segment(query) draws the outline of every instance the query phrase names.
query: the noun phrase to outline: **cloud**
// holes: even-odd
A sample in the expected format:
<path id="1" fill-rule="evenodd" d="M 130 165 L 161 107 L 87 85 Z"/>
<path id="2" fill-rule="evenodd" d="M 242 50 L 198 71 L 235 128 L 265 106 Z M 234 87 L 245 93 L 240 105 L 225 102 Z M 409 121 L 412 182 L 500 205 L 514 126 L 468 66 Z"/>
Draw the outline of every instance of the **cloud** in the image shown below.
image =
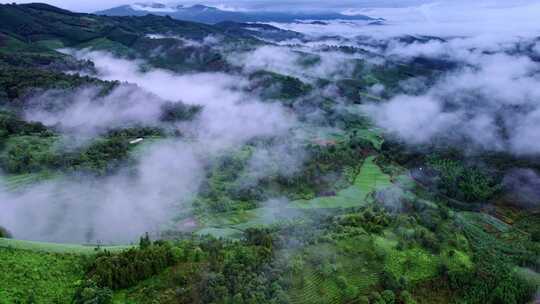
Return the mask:
<path id="1" fill-rule="evenodd" d="M 247 80 L 239 76 L 234 76 L 222 73 L 192 73 L 179 75 L 165 70 L 157 69 L 144 72 L 139 71 L 139 63 L 117 58 L 105 53 L 97 52 L 83 52 L 76 55 L 80 58 L 92 60 L 102 79 L 111 80 L 120 79 L 137 85 L 146 91 L 150 92 L 163 99 L 175 102 L 180 101 L 187 104 L 204 106 L 203 111 L 196 123 L 182 126 L 182 130 L 207 143 L 209 147 L 222 148 L 240 143 L 255 136 L 265 136 L 283 134 L 289 130 L 296 122 L 294 115 L 288 112 L 278 104 L 262 103 L 256 96 L 245 93 L 245 88 L 248 84 Z M 153 113 L 151 99 L 143 98 L 140 107 L 148 107 L 148 113 L 140 117 L 146 119 Z M 136 102 L 133 98 L 130 102 Z"/>
<path id="2" fill-rule="evenodd" d="M 416 97 L 403 95 L 396 97 L 388 102 L 377 105 L 369 105 L 364 108 L 378 124 L 381 127 L 392 133 L 397 135 L 414 144 L 423 143 L 427 142 L 434 136 L 458 122 L 459 118 L 455 115 L 450 113 L 444 113 L 442 109 L 442 105 L 432 98 L 426 97 Z"/>
<path id="3" fill-rule="evenodd" d="M 503 180 L 503 184 L 509 195 L 508 198 L 513 202 L 523 207 L 530 208 L 534 208 L 540 206 L 540 175 L 536 172 L 530 169 L 513 169 L 506 174 Z"/>
<path id="4" fill-rule="evenodd" d="M 132 172 L 123 172 L 101 179 L 86 177 L 68 177 L 31 186 L 21 192 L 0 191 L 1 208 L 0 221 L 6 227 L 19 239 L 81 243 L 102 241 L 106 243 L 113 242 L 132 242 L 145 232 L 156 232 L 174 218 L 189 209 L 190 196 L 195 193 L 202 178 L 203 163 L 200 157 L 203 150 L 197 151 L 194 146 L 184 142 L 165 142 L 151 147 Z"/>
<path id="5" fill-rule="evenodd" d="M 171 225 L 173 218 L 190 212 L 192 199 L 205 175 L 205 169 L 210 159 L 255 137 L 266 137 L 285 136 L 296 123 L 295 116 L 282 108 L 279 103 L 261 103 L 256 96 L 245 93 L 244 86 L 247 82 L 241 77 L 218 73 L 176 74 L 161 69 L 139 71 L 140 62 L 117 59 L 106 53 L 83 52 L 76 55 L 94 61 L 99 77 L 104 79 L 130 81 L 121 85 L 105 97 L 96 97 L 98 90 L 94 88 L 84 88 L 61 97 L 62 92 L 48 91 L 34 98 L 33 107 L 26 110 L 26 117 L 57 127 L 64 132 L 81 136 L 93 133 L 105 128 L 125 125 L 129 123 L 157 124 L 160 107 L 167 100 L 205 106 L 196 120 L 176 125 L 185 136 L 179 139 L 170 139 L 147 147 L 139 156 L 135 166 L 103 178 L 70 176 L 30 186 L 18 192 L 0 191 L 0 222 L 18 238 L 36 240 L 66 242 L 131 242 L 145 232 L 156 232 L 165 225 Z M 53 111 L 47 111 L 54 102 L 60 102 L 63 106 Z"/>
<path id="6" fill-rule="evenodd" d="M 349 38 L 364 36 L 385 39 L 406 35 L 421 35 L 445 37 L 475 37 L 485 43 L 494 44 L 538 36 L 540 31 L 536 25 L 537 17 L 540 13 L 540 4 L 533 1 L 497 1 L 483 0 L 475 2 L 458 0 L 456 1 L 423 1 L 395 7 L 382 5 L 378 7 L 363 7 L 349 12 L 364 14 L 385 19 L 384 25 L 368 25 L 370 22 L 351 22 L 333 21 L 326 25 L 302 23 L 282 24 L 273 24 L 276 26 L 310 35 L 316 37 L 337 35 Z"/>
<path id="7" fill-rule="evenodd" d="M 140 124 L 151 126 L 155 126 L 159 124 L 161 112 L 161 106 L 167 101 L 134 85 L 122 84 L 106 96 L 98 97 L 101 89 L 94 87 L 84 88 L 68 93 L 64 91 L 48 91 L 32 97 L 28 103 L 29 107 L 25 111 L 25 119 L 29 121 L 39 121 L 48 126 L 55 126 L 65 133 L 71 133 L 77 135 L 91 136 L 110 129 Z M 58 104 L 65 105 L 58 110 Z"/>
<path id="8" fill-rule="evenodd" d="M 350 64 L 350 60 L 355 57 L 337 52 L 320 52 L 316 49 L 311 47 L 301 48 L 295 48 L 288 46 L 269 46 L 261 46 L 253 51 L 241 53 L 234 53 L 229 56 L 228 60 L 234 64 L 243 67 L 247 73 L 253 73 L 262 70 L 270 71 L 281 74 L 298 78 L 306 82 L 314 82 L 318 78 L 331 79 L 349 77 L 354 69 L 354 65 Z M 315 59 L 313 63 L 306 64 L 309 56 Z"/>
<path id="9" fill-rule="evenodd" d="M 366 111 L 371 114 L 375 122 L 389 132 L 402 138 L 413 144 L 428 143 L 437 138 L 446 138 L 456 143 L 464 138 L 471 140 L 473 144 L 484 149 L 509 152 L 519 155 L 527 155 L 540 153 L 540 147 L 533 139 L 538 137 L 540 117 L 540 90 L 537 85 L 539 78 L 540 65 L 525 56 L 514 56 L 506 54 L 485 54 L 472 51 L 466 59 L 467 65 L 440 78 L 424 95 L 399 95 L 386 102 L 365 106 Z"/>

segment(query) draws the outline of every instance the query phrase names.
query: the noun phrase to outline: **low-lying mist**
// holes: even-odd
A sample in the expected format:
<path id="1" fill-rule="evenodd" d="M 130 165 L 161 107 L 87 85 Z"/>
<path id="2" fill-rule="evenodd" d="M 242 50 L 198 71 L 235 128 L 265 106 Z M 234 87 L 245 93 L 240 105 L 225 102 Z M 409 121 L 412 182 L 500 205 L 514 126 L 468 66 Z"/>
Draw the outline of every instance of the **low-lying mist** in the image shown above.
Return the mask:
<path id="1" fill-rule="evenodd" d="M 126 81 L 104 97 L 97 97 L 98 88 L 83 88 L 71 93 L 63 94 L 57 91 L 49 91 L 35 97 L 25 114 L 27 119 L 41 122 L 69 136 L 97 136 L 105 130 L 121 127 L 127 124 L 159 126 L 160 107 L 166 102 L 179 102 L 203 106 L 202 111 L 192 122 L 178 122 L 175 126 L 184 136 L 172 139 L 164 139 L 144 147 L 134 166 L 123 169 L 108 177 L 94 177 L 77 174 L 63 177 L 29 186 L 19 191 L 0 190 L 1 211 L 0 221 L 16 238 L 34 240 L 93 243 L 98 241 L 108 243 L 129 242 L 146 232 L 156 232 L 165 227 L 171 228 L 173 217 L 189 216 L 192 201 L 205 174 L 205 166 L 211 158 L 226 150 L 238 146 L 255 137 L 284 136 L 296 123 L 295 116 L 276 103 L 262 103 L 256 96 L 248 94 L 241 88 L 247 83 L 243 78 L 219 73 L 179 74 L 157 69 L 145 71 L 139 69 L 140 62 L 115 58 L 105 53 L 85 52 L 76 55 L 92 60 L 95 64 L 100 79 Z M 60 108 L 46 106 L 55 102 L 65 105 Z"/>
<path id="2" fill-rule="evenodd" d="M 141 159 L 139 164 L 128 172 L 123 171 L 105 178 L 93 178 L 81 176 L 68 176 L 33 186 L 16 193 L 4 191 L 0 192 L 0 199 L 3 203 L 0 219 L 4 226 L 13 233 L 14 237 L 21 239 L 63 242 L 93 243 L 98 242 L 132 242 L 144 232 L 157 232 L 175 216 L 189 210 L 189 198 L 195 193 L 202 178 L 202 153 L 189 144 L 180 142 L 164 142 L 151 147 Z"/>
<path id="3" fill-rule="evenodd" d="M 345 22 L 274 24 L 279 27 L 300 32 L 308 36 L 304 41 L 289 41 L 294 45 L 332 45 L 354 47 L 364 50 L 381 59 L 380 65 L 390 62 L 408 65 L 420 59 L 441 70 L 434 76 L 412 78 L 400 82 L 400 93 L 387 101 L 374 102 L 363 107 L 379 127 L 413 145 L 429 143 L 440 138 L 447 142 L 458 143 L 467 142 L 466 149 L 500 151 L 520 156 L 536 155 L 540 152 L 539 139 L 540 108 L 538 39 L 540 32 L 534 21 L 540 9 L 537 3 L 514 1 L 503 3 L 492 1 L 480 1 L 476 3 L 453 1 L 414 5 L 401 8 L 374 8 L 358 9 L 361 13 L 384 18 L 381 24 L 374 25 L 363 22 Z M 436 67 L 442 63 L 448 66 Z"/>

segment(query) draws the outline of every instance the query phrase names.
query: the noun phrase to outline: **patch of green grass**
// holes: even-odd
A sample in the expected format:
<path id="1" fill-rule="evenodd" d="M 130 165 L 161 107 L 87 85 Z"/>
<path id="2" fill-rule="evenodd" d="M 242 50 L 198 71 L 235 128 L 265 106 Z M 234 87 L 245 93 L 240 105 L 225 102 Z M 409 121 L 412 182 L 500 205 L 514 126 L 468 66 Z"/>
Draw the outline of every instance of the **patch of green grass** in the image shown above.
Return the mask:
<path id="1" fill-rule="evenodd" d="M 380 150 L 384 141 L 383 137 L 380 134 L 379 130 L 375 128 L 367 128 L 365 129 L 359 129 L 357 135 L 364 139 L 370 141 L 373 146 L 375 149 Z"/>
<path id="2" fill-rule="evenodd" d="M 217 238 L 239 238 L 242 236 L 242 232 L 240 230 L 229 228 L 215 228 L 209 227 L 211 228 L 206 228 L 196 231 L 195 234 L 201 236 L 207 235 L 211 235 Z"/>
<path id="3" fill-rule="evenodd" d="M 359 95 L 375 101 L 383 101 L 383 99 L 377 96 L 369 94 L 370 93 L 360 92 L 359 91 Z"/>
<path id="4" fill-rule="evenodd" d="M 388 252 L 392 251 L 397 246 L 398 242 L 392 238 L 388 237 L 375 236 L 374 239 L 376 245 L 384 250 Z"/>
<path id="5" fill-rule="evenodd" d="M 3 39 L 2 43 L 0 46 L 0 53 L 17 53 L 18 55 L 27 54 L 38 54 L 44 56 L 61 56 L 61 54 L 57 53 L 50 49 L 39 44 L 28 44 L 20 40 L 14 38 L 10 36 L 0 34 L 1 35 L 0 39 Z"/>
<path id="6" fill-rule="evenodd" d="M 13 175 L 9 175 L 3 178 L 4 179 L 0 178 L 0 185 L 2 185 L 9 191 L 15 191 L 23 189 L 27 187 L 36 183 L 54 179 L 62 176 L 58 173 L 57 173 L 46 170 L 43 171 L 38 173 L 30 173 Z"/>
<path id="7" fill-rule="evenodd" d="M 371 192 L 391 186 L 391 181 L 389 176 L 382 172 L 380 168 L 375 164 L 373 156 L 367 158 L 362 166 L 360 173 L 355 179 L 353 185 L 345 189 L 340 191 L 334 196 L 324 197 L 320 197 L 310 200 L 301 200 L 293 202 L 293 206 L 300 209 L 319 208 L 343 208 L 358 207 L 362 206 L 367 202 L 366 197 Z"/>
<path id="8" fill-rule="evenodd" d="M 0 304 L 6 304 L 17 303 L 17 301 L 32 303 L 70 303 L 73 296 L 77 281 L 81 280 L 84 276 L 83 264 L 80 256 L 74 255 L 64 255 L 34 251 L 18 250 L 10 248 L 0 248 Z"/>
<path id="9" fill-rule="evenodd" d="M 120 43 L 110 40 L 106 38 L 97 38 L 81 44 L 77 45 L 77 48 L 82 49 L 101 50 L 112 52 L 117 55 L 126 56 L 134 53 L 134 51 Z"/>
<path id="10" fill-rule="evenodd" d="M 66 244 L 52 243 L 29 241 L 10 239 L 0 238 L 0 248 L 12 249 L 47 253 L 70 254 L 86 255 L 98 253 L 95 245 L 90 245 Z M 113 252 L 122 251 L 130 248 L 133 246 L 100 246 L 99 248 Z"/>
<path id="11" fill-rule="evenodd" d="M 205 226 L 214 227 L 218 227 L 231 226 L 240 224 L 248 222 L 254 218 L 254 210 L 239 210 L 225 213 L 220 213 L 213 215 L 207 215 L 199 219 Z"/>
<path id="12" fill-rule="evenodd" d="M 294 209 L 307 209 L 316 208 L 321 209 L 350 208 L 363 206 L 368 202 L 367 198 L 368 194 L 376 190 L 382 189 L 391 185 L 390 177 L 382 172 L 380 168 L 374 163 L 374 157 L 368 157 L 363 164 L 359 174 L 354 180 L 353 185 L 338 192 L 336 196 L 320 197 L 309 200 L 301 200 L 295 201 L 285 207 L 277 208 L 265 207 L 249 210 L 238 210 L 226 213 L 222 213 L 212 216 L 205 215 L 199 219 L 205 229 L 199 230 L 199 234 L 211 234 L 218 237 L 240 234 L 239 230 L 243 230 L 249 228 L 275 224 L 284 221 L 294 219 L 296 214 Z"/>
<path id="13" fill-rule="evenodd" d="M 355 185 L 361 189 L 369 193 L 375 190 L 379 190 L 391 186 L 390 177 L 381 171 L 381 169 L 375 164 L 374 160 L 375 156 L 371 156 L 366 159 L 362 167 L 359 175 L 355 180 Z"/>
<path id="14" fill-rule="evenodd" d="M 63 48 L 65 46 L 63 42 L 59 40 L 42 40 L 35 43 L 35 44 L 41 47 L 52 49 L 54 50 Z"/>
<path id="15" fill-rule="evenodd" d="M 449 252 L 443 252 L 445 253 L 441 256 L 449 270 L 454 271 L 461 271 L 465 269 L 470 269 L 473 267 L 473 263 L 470 258 L 465 252 L 457 250 L 453 250 L 451 255 Z"/>

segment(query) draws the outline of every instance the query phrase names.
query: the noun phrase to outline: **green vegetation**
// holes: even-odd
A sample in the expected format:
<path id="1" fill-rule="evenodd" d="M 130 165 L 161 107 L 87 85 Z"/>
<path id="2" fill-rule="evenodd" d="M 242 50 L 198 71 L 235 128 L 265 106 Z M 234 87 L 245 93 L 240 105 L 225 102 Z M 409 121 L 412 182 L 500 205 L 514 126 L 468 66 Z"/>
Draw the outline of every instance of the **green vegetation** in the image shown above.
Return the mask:
<path id="1" fill-rule="evenodd" d="M 156 67 L 175 72 L 224 72 L 248 80 L 248 85 L 240 84 L 235 92 L 270 102 L 281 102 L 301 123 L 284 136 L 260 136 L 219 152 L 196 153 L 202 168 L 202 181 L 193 197 L 173 203 L 191 204 L 166 225 L 157 241 L 145 234 L 136 246 L 75 245 L 15 240 L 6 223 L 0 223 L 0 303 L 73 303 L 77 304 L 146 303 L 278 304 L 293 303 L 363 303 L 372 304 L 455 303 L 519 304 L 529 302 L 539 288 L 540 220 L 539 212 L 505 204 L 514 199 L 502 185 L 506 171 L 513 168 L 538 168 L 536 161 L 492 153 L 469 157 L 460 151 L 423 145 L 408 147 L 386 136 L 371 124 L 359 104 L 383 101 L 402 92 L 403 80 L 424 76 L 428 84 L 450 67 L 418 59 L 407 65 L 386 60 L 384 64 L 370 64 L 367 60 L 351 59 L 352 73 L 315 80 L 313 75 L 297 78 L 265 70 L 246 75 L 246 70 L 227 61 L 228 55 L 250 51 L 264 43 L 234 24 L 204 25 L 150 15 L 141 17 L 111 17 L 73 13 L 43 4 L 0 5 L 0 166 L 2 173 L 0 199 L 23 193 L 28 186 L 54 179 L 60 181 L 84 175 L 98 180 L 119 172 L 136 177 L 133 167 L 153 143 L 190 134 L 204 107 L 168 101 L 161 108 L 159 126 L 127 125 L 103 130 L 83 143 L 73 142 L 59 128 L 25 120 L 25 113 L 42 100 L 31 98 L 49 92 L 71 93 L 86 87 L 97 88 L 96 98 L 108 95 L 121 83 L 97 80 L 93 64 L 56 51 L 60 48 L 103 50 L 124 58 L 141 60 L 141 73 Z M 321 54 L 298 53 L 301 67 L 309 69 L 322 62 Z M 320 51 L 368 55 L 368 51 L 353 47 L 320 47 Z M 42 106 L 53 112 L 69 106 L 53 98 Z M 204 40 L 210 36 L 220 40 L 218 48 Z M 385 91 L 372 95 L 374 85 L 384 86 Z M 165 38 L 150 38 L 147 34 L 164 34 Z M 187 135 L 184 143 L 195 139 Z"/>
<path id="2" fill-rule="evenodd" d="M 9 63 L 18 67 L 3 67 L 0 64 L 0 91 L 3 91 L 10 100 L 12 100 L 23 97 L 27 94 L 32 93 L 32 89 L 64 89 L 64 90 L 77 88 L 84 85 L 93 85 L 102 86 L 104 92 L 119 84 L 114 82 L 107 83 L 87 76 L 72 75 L 53 71 L 48 71 L 39 69 L 27 68 L 22 68 L 20 63 L 17 62 L 13 63 Z M 10 102 L 6 104 L 13 107 L 21 106 Z"/>
<path id="3" fill-rule="evenodd" d="M 16 174 L 28 173 L 41 171 L 55 166 L 61 161 L 54 144 L 58 138 L 52 137 L 26 136 L 18 136 L 16 137 L 10 137 L 5 146 L 4 151 L 0 157 L 0 165 L 6 172 Z"/>
<path id="4" fill-rule="evenodd" d="M 175 251 L 166 242 L 153 244 L 147 235 L 142 238 L 138 249 L 132 248 L 113 255 L 108 251 L 98 253 L 95 259 L 88 269 L 88 279 L 94 282 L 100 287 L 115 290 L 129 287 L 134 285 L 138 282 L 150 277 L 158 274 L 168 267 L 173 265 L 179 257 L 175 256 L 182 253 Z"/>
<path id="5" fill-rule="evenodd" d="M 438 171 L 440 175 L 437 185 L 445 195 L 469 202 L 483 202 L 492 198 L 499 191 L 500 187 L 491 177 L 483 173 L 479 168 L 471 167 L 466 167 L 457 160 L 433 158 L 428 161 L 428 165 Z"/>
<path id="6" fill-rule="evenodd" d="M 358 207 L 364 205 L 367 201 L 367 195 L 375 191 L 391 185 L 389 177 L 380 170 L 374 162 L 374 157 L 368 157 L 361 166 L 360 173 L 355 177 L 353 177 L 353 185 L 337 192 L 335 196 L 320 197 L 307 201 L 302 201 L 302 200 L 294 202 L 294 205 L 300 208 L 343 208 Z"/>
<path id="7" fill-rule="evenodd" d="M 164 133 L 160 129 L 150 128 L 131 128 L 111 131 L 103 137 L 94 139 L 90 144 L 74 149 L 65 149 L 66 143 L 37 123 L 38 130 L 45 130 L 38 134 L 8 137 L 0 154 L 0 166 L 8 173 L 19 175 L 9 177 L 8 183 L 17 186 L 19 181 L 34 179 L 39 180 L 52 175 L 56 171 L 68 172 L 75 171 L 85 171 L 96 174 L 108 174 L 119 168 L 130 158 L 130 152 L 137 147 L 129 142 L 137 138 L 149 136 L 150 137 L 160 136 Z M 22 125 L 18 133 L 24 133 L 26 128 L 32 130 L 37 127 Z"/>
<path id="8" fill-rule="evenodd" d="M 313 88 L 309 85 L 304 83 L 299 79 L 294 77 L 282 75 L 273 72 L 265 71 L 258 71 L 258 72 L 251 74 L 249 79 L 253 83 L 253 87 L 262 89 L 261 96 L 266 99 L 279 100 L 285 101 L 301 97 L 309 93 Z"/>
<path id="9" fill-rule="evenodd" d="M 38 252 L 42 252 L 60 254 L 92 255 L 101 250 L 105 250 L 109 252 L 117 252 L 131 248 L 131 246 L 106 246 L 98 244 L 92 245 L 59 244 L 55 243 L 50 243 L 18 240 L 12 239 L 0 238 L 0 248 Z"/>
<path id="10" fill-rule="evenodd" d="M 83 261 L 79 256 L 68 254 L 58 254 L 42 252 L 21 250 L 9 248 L 0 248 L 0 283 L 0 303 L 4 304 L 13 303 L 70 303 L 74 293 L 74 288 L 78 280 L 82 279 L 84 274 Z"/>

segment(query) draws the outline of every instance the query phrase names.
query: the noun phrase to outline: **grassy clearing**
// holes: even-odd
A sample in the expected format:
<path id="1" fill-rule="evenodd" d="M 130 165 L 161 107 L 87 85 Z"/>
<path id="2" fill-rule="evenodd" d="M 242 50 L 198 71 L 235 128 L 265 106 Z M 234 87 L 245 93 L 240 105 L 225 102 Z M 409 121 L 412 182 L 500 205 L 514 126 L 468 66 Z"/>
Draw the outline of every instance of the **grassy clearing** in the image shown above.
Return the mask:
<path id="1" fill-rule="evenodd" d="M 449 252 L 445 252 L 441 256 L 444 262 L 447 266 L 449 270 L 453 270 L 458 271 L 466 269 L 471 269 L 473 266 L 473 262 L 472 262 L 470 257 L 464 252 L 457 250 L 453 250 L 453 254 L 449 254 Z"/>
<path id="2" fill-rule="evenodd" d="M 380 134 L 382 132 L 375 128 L 371 128 L 369 129 L 363 129 L 358 131 L 358 135 L 362 138 L 366 139 L 367 140 L 372 144 L 375 149 L 380 150 L 384 141 Z"/>
<path id="3" fill-rule="evenodd" d="M 42 40 L 35 43 L 35 44 L 41 47 L 46 48 L 52 49 L 54 50 L 63 48 L 65 46 L 63 42 L 59 40 Z"/>
<path id="4" fill-rule="evenodd" d="M 118 55 L 129 55 L 133 53 L 131 49 L 125 46 L 120 43 L 110 40 L 106 38 L 97 38 L 81 44 L 77 45 L 76 48 L 81 49 L 90 49 L 95 51 L 104 50 L 111 51 Z"/>
<path id="5" fill-rule="evenodd" d="M 262 227 L 269 225 L 277 224 L 284 221 L 293 220 L 296 216 L 300 215 L 295 209 L 286 207 L 282 208 L 276 207 L 263 207 L 257 209 L 237 211 L 213 216 L 206 216 L 199 219 L 203 226 L 206 227 L 197 231 L 197 235 L 212 235 L 216 237 L 231 237 L 236 238 L 241 236 L 243 230 L 250 228 Z"/>
<path id="6" fill-rule="evenodd" d="M 244 210 L 221 214 L 214 216 L 205 216 L 199 220 L 204 228 L 198 231 L 198 234 L 211 234 L 217 237 L 234 236 L 238 235 L 238 230 L 274 224 L 284 221 L 291 220 L 300 215 L 299 212 L 304 209 L 324 209 L 347 208 L 359 207 L 367 204 L 367 195 L 374 191 L 385 188 L 391 185 L 390 177 L 382 172 L 380 168 L 374 163 L 374 157 L 369 157 L 365 161 L 359 174 L 351 186 L 338 192 L 336 196 L 323 197 L 319 197 L 309 200 L 301 200 L 295 201 L 284 207 L 264 207 L 251 210 Z"/>
<path id="7" fill-rule="evenodd" d="M 98 248 L 94 245 L 90 245 L 64 244 L 40 242 L 29 241 L 19 240 L 0 238 L 0 248 L 14 249 L 19 250 L 23 250 L 37 252 L 51 253 L 66 254 L 75 254 L 82 255 L 95 254 Z M 120 251 L 131 248 L 133 246 L 100 246 L 99 248 L 110 251 Z"/>
<path id="8" fill-rule="evenodd" d="M 293 207 L 303 209 L 318 208 L 346 208 L 363 206 L 367 202 L 366 199 L 367 195 L 376 190 L 379 190 L 391 186 L 391 181 L 389 176 L 381 171 L 381 169 L 375 164 L 373 156 L 367 158 L 362 166 L 360 173 L 356 178 L 352 186 L 338 192 L 336 196 L 320 197 L 310 200 L 301 200 L 293 202 Z"/>
<path id="9" fill-rule="evenodd" d="M 0 34 L 4 41 L 0 45 L 0 53 L 16 53 L 20 55 L 26 54 L 24 55 L 47 56 L 60 57 L 62 55 L 47 47 L 38 43 L 36 44 L 29 44 L 10 36 Z"/>
<path id="10" fill-rule="evenodd" d="M 38 173 L 31 173 L 11 175 L 5 176 L 4 178 L 0 178 L 0 186 L 4 187 L 7 191 L 14 191 L 21 190 L 31 185 L 36 183 L 54 179 L 62 176 L 58 173 L 57 173 L 46 170 Z"/>
<path id="11" fill-rule="evenodd" d="M 365 191 L 369 193 L 370 192 L 391 186 L 390 178 L 387 174 L 383 173 L 379 167 L 375 164 L 374 160 L 374 156 L 367 158 L 361 169 L 359 176 L 356 177 L 354 185 Z"/>
<path id="12" fill-rule="evenodd" d="M 70 303 L 77 283 L 84 275 L 83 264 L 80 256 L 74 255 L 65 255 L 41 252 L 21 250 L 6 248 L 0 248 L 0 297 L 0 304 L 23 303 Z"/>
<path id="13" fill-rule="evenodd" d="M 372 100 L 377 101 L 382 101 L 384 100 L 380 97 L 364 92 L 359 92 L 360 96 L 365 97 Z"/>
<path id="14" fill-rule="evenodd" d="M 204 228 L 199 230 L 194 233 L 197 235 L 202 236 L 207 235 L 211 235 L 217 238 L 230 238 L 234 239 L 239 238 L 242 236 L 242 232 L 239 230 L 231 228 L 218 228 L 210 227 L 208 228 Z"/>

